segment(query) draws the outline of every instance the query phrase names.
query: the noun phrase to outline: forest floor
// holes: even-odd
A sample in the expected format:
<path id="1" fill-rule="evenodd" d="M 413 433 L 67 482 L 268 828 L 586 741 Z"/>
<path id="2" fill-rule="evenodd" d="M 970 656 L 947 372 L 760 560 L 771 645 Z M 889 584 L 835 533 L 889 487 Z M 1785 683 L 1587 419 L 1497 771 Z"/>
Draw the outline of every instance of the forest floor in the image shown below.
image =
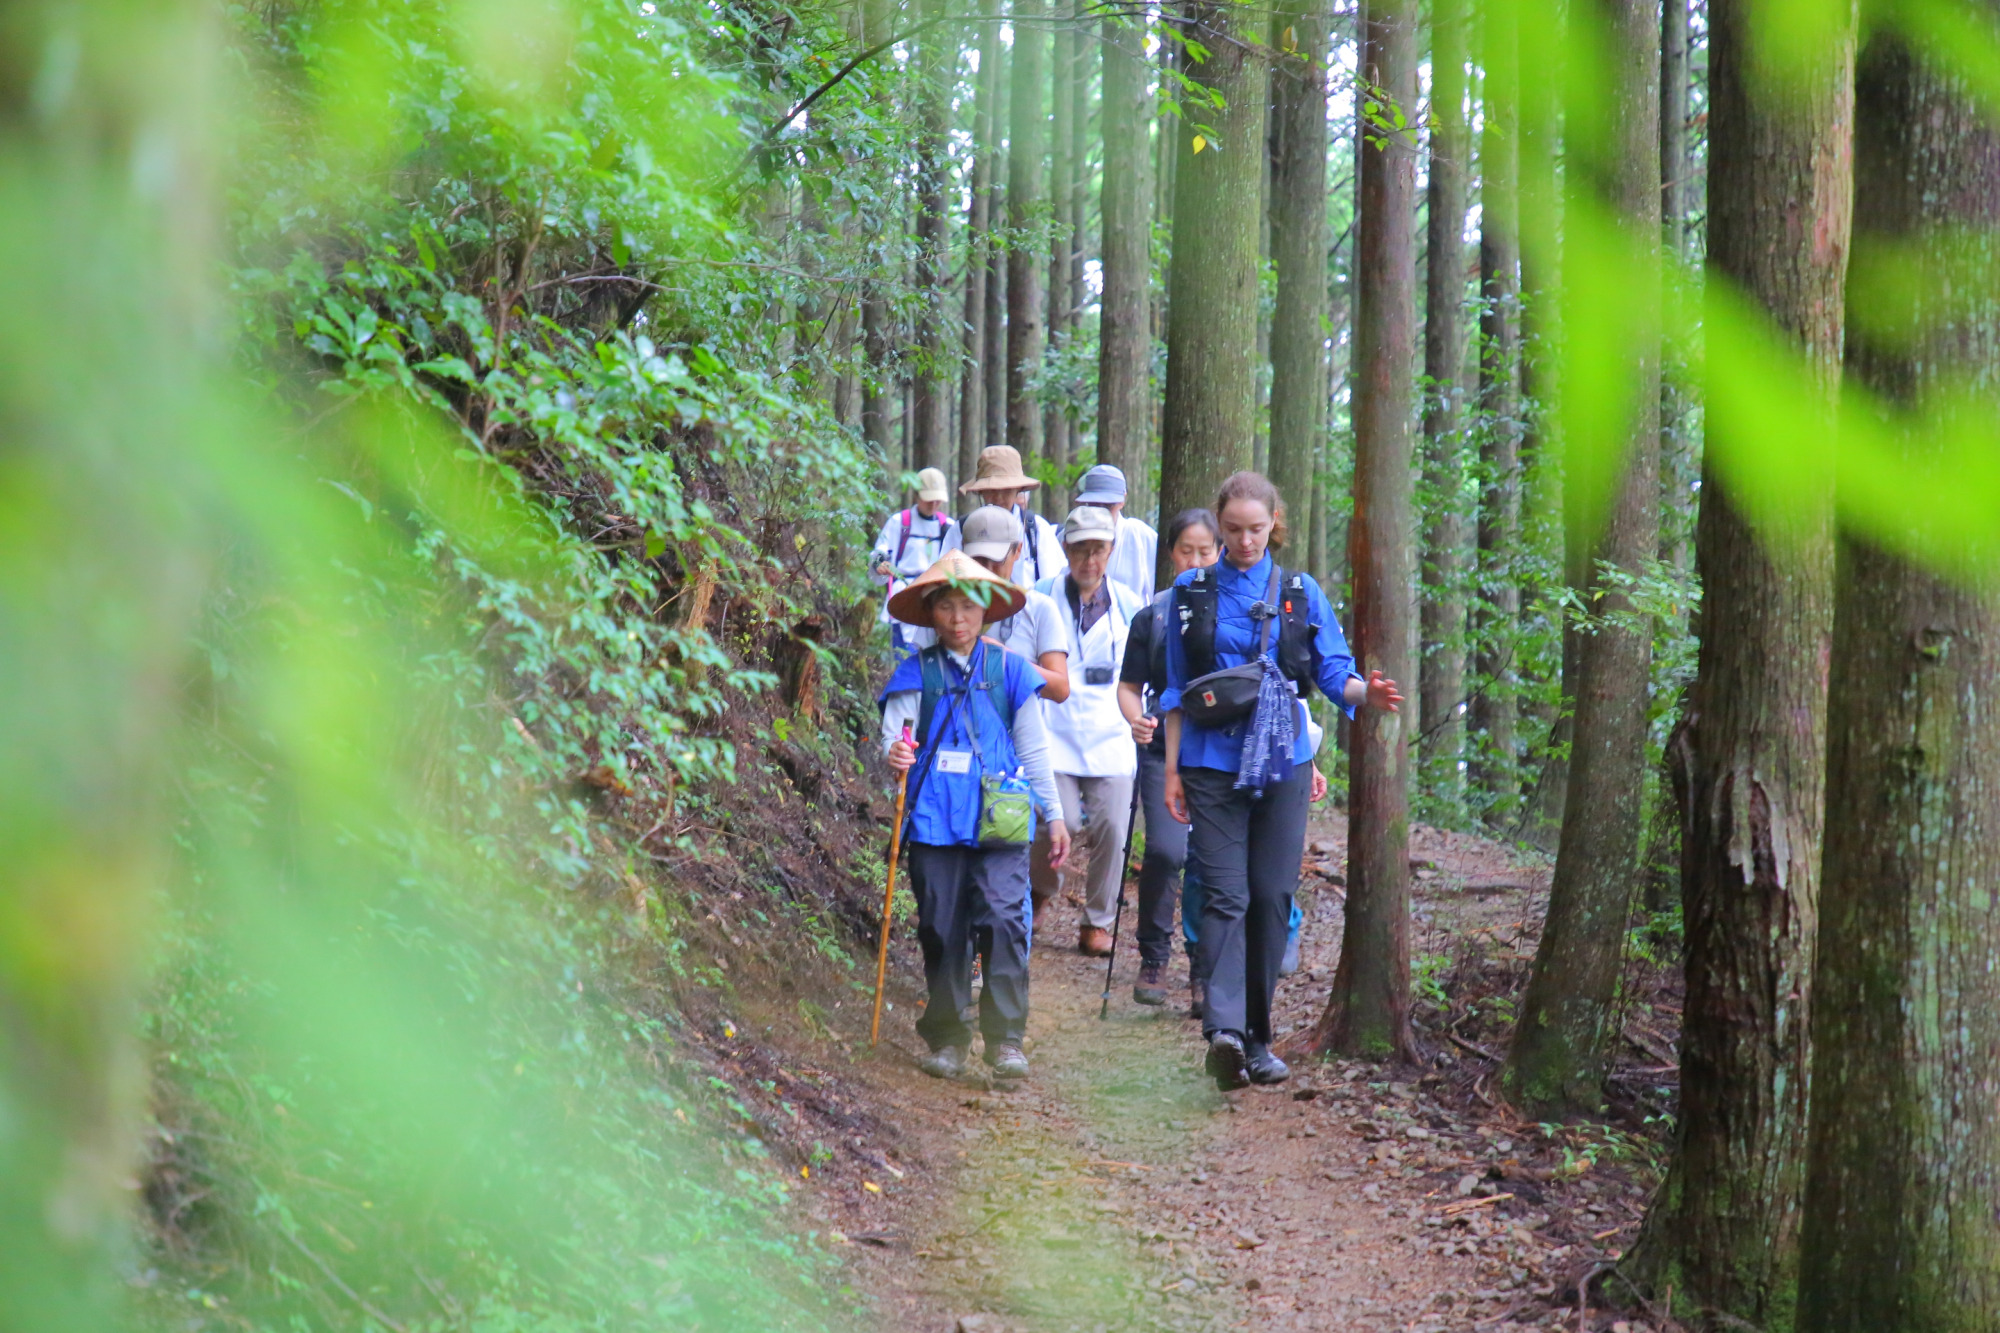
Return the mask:
<path id="1" fill-rule="evenodd" d="M 922 1047 L 909 1025 L 922 997 L 912 944 L 898 940 L 898 977 L 880 1048 L 866 1050 L 867 1003 L 854 996 L 831 1007 L 817 1041 L 758 1056 L 794 1094 L 810 1087 L 816 1152 L 803 1168 L 803 1207 L 850 1260 L 851 1281 L 872 1306 L 871 1326 L 920 1333 L 1047 1333 L 1216 1329 L 1385 1330 L 1664 1329 L 1605 1274 L 1634 1236 L 1656 1177 L 1659 1134 L 1644 1127 L 1645 1096 L 1615 1109 L 1609 1120 L 1568 1126 L 1525 1124 L 1490 1091 L 1494 1062 L 1547 898 L 1547 866 L 1492 840 L 1419 827 L 1413 839 L 1413 938 L 1427 1063 L 1399 1068 L 1347 1061 L 1297 1062 L 1288 1084 L 1221 1095 L 1201 1073 L 1200 1025 L 1186 1018 L 1185 962 L 1177 947 L 1170 1005 L 1148 1010 L 1130 1001 L 1137 952 L 1122 938 L 1108 1021 L 1098 1019 L 1105 964 L 1075 953 L 1077 899 L 1069 892 L 1037 923 L 1028 1050 L 1035 1073 L 1017 1090 L 928 1079 L 914 1068 Z M 1340 945 L 1345 819 L 1336 811 L 1315 819 L 1300 900 L 1305 913 L 1302 968 L 1278 990 L 1279 1034 L 1312 1024 L 1327 996 Z M 1677 1007 L 1669 979 L 1649 986 L 1621 1078 L 1671 1085 L 1671 1032 L 1648 1033 Z"/>

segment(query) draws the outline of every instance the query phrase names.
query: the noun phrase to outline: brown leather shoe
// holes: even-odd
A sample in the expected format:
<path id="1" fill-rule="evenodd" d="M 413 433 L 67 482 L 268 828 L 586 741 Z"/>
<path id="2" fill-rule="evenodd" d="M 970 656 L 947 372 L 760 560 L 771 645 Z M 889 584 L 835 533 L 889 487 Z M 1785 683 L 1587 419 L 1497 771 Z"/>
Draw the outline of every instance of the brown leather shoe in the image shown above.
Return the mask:
<path id="1" fill-rule="evenodd" d="M 1099 957 L 1109 956 L 1112 951 L 1112 941 L 1110 932 L 1086 923 L 1080 927 L 1078 948 L 1080 953 L 1086 956 Z"/>

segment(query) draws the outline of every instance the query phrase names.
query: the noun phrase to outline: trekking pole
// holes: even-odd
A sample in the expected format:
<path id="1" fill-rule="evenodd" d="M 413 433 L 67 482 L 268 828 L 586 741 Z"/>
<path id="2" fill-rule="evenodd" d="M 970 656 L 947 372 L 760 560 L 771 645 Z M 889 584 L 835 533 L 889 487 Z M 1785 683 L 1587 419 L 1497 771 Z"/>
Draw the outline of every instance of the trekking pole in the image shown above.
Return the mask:
<path id="1" fill-rule="evenodd" d="M 870 1044 L 872 1049 L 878 1042 L 886 976 L 886 965 L 895 881 L 904 821 L 905 804 L 908 788 L 909 770 L 905 769 L 901 776 L 895 810 L 895 820 L 890 848 L 878 951 L 878 966 L 874 997 Z M 905 721 L 901 740 L 909 744 L 913 737 L 911 724 Z"/>
<path id="2" fill-rule="evenodd" d="M 1136 826 L 1139 803 L 1139 779 L 1136 770 L 1133 779 L 1133 794 L 1128 819 L 1128 827 L 1120 867 L 1120 875 L 1114 917 L 1111 952 L 1108 958 L 1105 985 L 1101 998 L 1100 1021 L 1107 1019 L 1120 925 L 1122 921 L 1123 898 L 1126 880 L 1129 874 L 1130 851 Z"/>

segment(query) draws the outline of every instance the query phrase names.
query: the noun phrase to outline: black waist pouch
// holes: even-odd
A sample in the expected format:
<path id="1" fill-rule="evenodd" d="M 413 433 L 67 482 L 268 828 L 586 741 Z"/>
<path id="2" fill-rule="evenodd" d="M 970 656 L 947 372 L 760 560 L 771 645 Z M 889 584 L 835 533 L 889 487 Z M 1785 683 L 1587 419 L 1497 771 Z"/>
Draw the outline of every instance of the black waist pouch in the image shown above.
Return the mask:
<path id="1" fill-rule="evenodd" d="M 1272 619 L 1278 614 L 1274 603 L 1277 591 L 1278 567 L 1273 563 L 1271 584 L 1264 601 L 1257 604 L 1252 613 L 1262 610 L 1262 623 L 1256 655 L 1245 665 L 1213 671 L 1189 681 L 1182 691 L 1181 710 L 1187 719 L 1204 728 L 1221 729 L 1248 718 L 1255 709 L 1265 670 L 1264 655 L 1269 649 Z"/>

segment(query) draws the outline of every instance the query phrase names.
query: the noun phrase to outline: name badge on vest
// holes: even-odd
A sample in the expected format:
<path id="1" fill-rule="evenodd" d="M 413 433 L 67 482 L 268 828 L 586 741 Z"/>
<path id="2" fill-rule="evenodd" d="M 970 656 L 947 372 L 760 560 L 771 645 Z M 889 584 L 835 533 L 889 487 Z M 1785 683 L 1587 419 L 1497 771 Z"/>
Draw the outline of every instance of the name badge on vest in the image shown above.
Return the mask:
<path id="1" fill-rule="evenodd" d="M 936 757 L 936 768 L 938 772 L 948 774 L 964 774 L 971 770 L 972 753 L 967 750 L 939 750 Z"/>

